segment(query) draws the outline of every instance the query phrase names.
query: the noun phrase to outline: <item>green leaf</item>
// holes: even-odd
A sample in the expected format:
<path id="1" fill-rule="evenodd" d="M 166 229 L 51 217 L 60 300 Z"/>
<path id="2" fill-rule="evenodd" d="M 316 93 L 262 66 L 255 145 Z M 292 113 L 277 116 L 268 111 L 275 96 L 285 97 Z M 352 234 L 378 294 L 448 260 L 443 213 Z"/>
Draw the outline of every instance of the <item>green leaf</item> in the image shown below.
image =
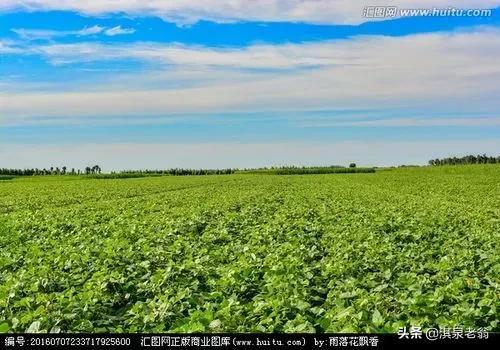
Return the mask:
<path id="1" fill-rule="evenodd" d="M 384 322 L 384 320 L 382 316 L 378 310 L 376 308 L 372 316 L 372 321 L 377 327 L 382 325 Z"/>
<path id="2" fill-rule="evenodd" d="M 6 333 L 8 332 L 10 328 L 8 324 L 7 323 L 4 323 L 0 324 L 0 333 Z"/>
<path id="3" fill-rule="evenodd" d="M 29 327 L 26 331 L 26 333 L 37 333 L 39 331 L 40 323 L 39 321 L 34 321 Z"/>

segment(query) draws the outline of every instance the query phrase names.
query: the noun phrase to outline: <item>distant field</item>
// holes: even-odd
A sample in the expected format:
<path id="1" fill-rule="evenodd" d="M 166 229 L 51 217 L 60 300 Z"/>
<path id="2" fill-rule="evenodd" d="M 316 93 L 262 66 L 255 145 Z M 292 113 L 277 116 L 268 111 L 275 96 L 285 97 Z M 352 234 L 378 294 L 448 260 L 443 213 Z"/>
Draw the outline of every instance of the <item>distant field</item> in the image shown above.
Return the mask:
<path id="1" fill-rule="evenodd" d="M 0 332 L 31 330 L 35 331 L 190 332 L 198 331 L 279 332 L 392 332 L 405 325 L 419 326 L 478 327 L 499 331 L 500 283 L 500 165 L 477 165 L 383 170 L 373 173 L 278 176 L 238 174 L 221 176 L 153 177 L 100 180 L 74 177 L 31 177 L 0 181 Z"/>

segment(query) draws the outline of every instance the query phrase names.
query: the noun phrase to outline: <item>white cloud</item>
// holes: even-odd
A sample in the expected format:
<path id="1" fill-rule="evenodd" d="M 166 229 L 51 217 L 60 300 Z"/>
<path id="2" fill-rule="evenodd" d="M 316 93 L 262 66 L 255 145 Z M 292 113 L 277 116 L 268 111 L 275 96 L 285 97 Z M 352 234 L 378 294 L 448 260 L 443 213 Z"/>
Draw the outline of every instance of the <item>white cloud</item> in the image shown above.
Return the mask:
<path id="1" fill-rule="evenodd" d="M 123 35 L 127 34 L 131 34 L 135 32 L 135 29 L 131 28 L 123 28 L 120 26 L 116 26 L 111 28 L 110 28 L 105 31 L 105 35 L 110 36 Z"/>
<path id="2" fill-rule="evenodd" d="M 96 25 L 90 27 L 86 27 L 80 30 L 70 31 L 47 30 L 37 29 L 32 29 L 16 28 L 10 30 L 17 34 L 21 38 L 27 40 L 47 40 L 59 37 L 72 36 L 86 36 L 98 34 L 102 32 L 106 28 Z"/>
<path id="3" fill-rule="evenodd" d="M 225 1 L 217 0 L 117 0 L 3 0 L 0 4 L 0 10 L 7 11 L 15 9 L 36 10 L 63 10 L 76 11 L 87 14 L 96 15 L 111 13 L 126 13 L 130 15 L 153 15 L 182 24 L 195 22 L 201 19 L 219 21 L 219 22 L 239 20 L 266 21 L 286 21 L 320 23 L 335 23 L 350 24 L 361 23 L 367 19 L 362 17 L 364 6 L 397 6 L 401 8 L 446 8 L 450 7 L 459 8 L 492 8 L 500 6 L 500 0 L 428 0 L 424 2 L 420 0 L 326 0 L 236 0 Z"/>
<path id="4" fill-rule="evenodd" d="M 24 53 L 29 54 L 40 54 L 56 64 L 66 64 L 86 62 L 133 59 L 178 65 L 199 66 L 216 66 L 237 68 L 288 69 L 325 66 L 344 68 L 344 67 L 377 69 L 402 66 L 406 68 L 410 65 L 398 59 L 400 54 L 411 59 L 411 63 L 418 63 L 412 70 L 419 74 L 430 66 L 438 65 L 432 60 L 426 58 L 437 55 L 448 60 L 447 64 L 460 64 L 468 69 L 491 71 L 491 67 L 483 68 L 473 64 L 472 58 L 478 59 L 491 52 L 500 51 L 500 30 L 493 27 L 482 27 L 475 31 L 446 33 L 420 34 L 403 37 L 369 36 L 359 36 L 349 40 L 326 41 L 309 43 L 276 45 L 258 44 L 242 48 L 214 48 L 198 46 L 141 42 L 126 44 L 104 44 L 87 42 L 70 44 L 49 44 L 33 46 L 24 46 Z M 489 57 L 484 57 L 482 61 L 495 62 Z M 458 73 L 467 75 L 467 70 Z M 412 53 L 399 52 L 403 49 Z M 418 55 L 419 60 L 415 59 L 413 55 Z M 19 42 L 16 47 L 23 47 Z M 463 50 L 461 46 L 468 46 Z M 410 70 L 407 74 L 414 74 Z"/>
<path id="5" fill-rule="evenodd" d="M 215 66 L 251 69 L 261 68 L 266 69 L 291 69 L 303 67 L 346 65 L 353 65 L 359 63 L 355 60 L 351 60 L 347 52 L 340 52 L 336 54 L 331 49 L 331 43 L 277 45 L 255 45 L 241 49 L 237 48 L 228 49 L 190 46 L 175 44 L 141 43 L 105 45 L 98 43 L 76 43 L 74 44 L 63 44 L 43 45 L 27 48 L 26 53 L 39 53 L 55 64 L 69 64 L 85 62 L 131 59 L 144 60 L 168 64 L 196 66 Z"/>
<path id="6" fill-rule="evenodd" d="M 36 40 L 41 39 L 45 40 L 50 39 L 54 37 L 68 35 L 63 32 L 59 32 L 54 30 L 46 30 L 30 29 L 19 28 L 15 28 L 10 30 L 15 33 L 21 38 L 27 40 Z"/>
<path id="7" fill-rule="evenodd" d="M 283 111 L 300 109 L 413 107 L 449 105 L 477 108 L 487 112 L 498 112 L 499 104 L 497 97 L 500 92 L 497 82 L 500 78 L 500 30 L 490 28 L 483 28 L 473 32 L 421 34 L 403 37 L 360 37 L 349 40 L 302 44 L 273 45 L 258 45 L 237 49 L 217 49 L 141 43 L 109 46 L 96 44 L 46 45 L 26 47 L 27 53 L 41 55 L 58 64 L 131 58 L 168 63 L 163 70 L 129 76 L 126 84 L 109 83 L 96 85 L 77 92 L 60 91 L 15 93 L 5 89 L 0 95 L 0 114 L 13 118 L 17 116 L 156 115 L 164 113 L 192 113 L 279 110 Z M 17 49 L 10 43 L 5 46 L 7 51 Z M 148 79 L 154 80 L 154 88 L 148 87 Z M 248 72 L 249 68 L 258 68 L 259 72 Z M 269 68 L 283 70 L 269 72 Z M 305 69 L 312 65 L 316 69 Z"/>
<path id="8" fill-rule="evenodd" d="M 0 40 L 0 54 L 7 54 L 11 55 L 16 54 L 21 54 L 26 53 L 26 49 L 18 46 L 15 42 L 10 41 L 6 40 Z"/>
<path id="9" fill-rule="evenodd" d="M 134 33 L 136 29 L 130 28 L 122 28 L 121 26 L 117 26 L 110 28 L 103 27 L 98 25 L 95 25 L 90 27 L 86 27 L 79 30 L 57 30 L 35 29 L 15 28 L 10 30 L 17 34 L 21 39 L 28 40 L 48 40 L 68 36 L 75 36 L 79 37 L 90 36 L 102 33 L 108 36 L 112 36 L 130 34 Z"/>
<path id="10" fill-rule="evenodd" d="M 257 167 L 277 165 L 346 165 L 354 161 L 360 166 L 377 166 L 407 164 L 426 164 L 428 160 L 445 156 L 488 153 L 495 154 L 500 148 L 500 140 L 454 140 L 432 141 L 352 141 L 325 143 L 302 143 L 298 142 L 284 143 L 206 143 L 192 144 L 78 144 L 56 145 L 3 145 L 0 151 L 0 162 L 4 167 L 21 168 L 60 166 L 65 165 L 69 167 L 82 168 L 90 164 L 100 164 L 105 171 L 135 168 L 166 168 L 185 167 L 190 168 Z"/>
<path id="11" fill-rule="evenodd" d="M 91 27 L 87 27 L 77 32 L 77 35 L 83 36 L 88 35 L 92 35 L 97 34 L 102 32 L 105 28 L 98 25 L 95 25 Z"/>
<path id="12" fill-rule="evenodd" d="M 296 124 L 302 127 L 311 127 L 315 128 L 330 127 L 413 127 L 451 126 L 483 126 L 500 126 L 500 117 L 490 117 L 458 118 L 445 118 L 441 117 L 433 118 L 428 117 L 426 118 L 401 118 L 385 119 L 365 120 L 347 121 L 313 122 L 304 122 Z"/>

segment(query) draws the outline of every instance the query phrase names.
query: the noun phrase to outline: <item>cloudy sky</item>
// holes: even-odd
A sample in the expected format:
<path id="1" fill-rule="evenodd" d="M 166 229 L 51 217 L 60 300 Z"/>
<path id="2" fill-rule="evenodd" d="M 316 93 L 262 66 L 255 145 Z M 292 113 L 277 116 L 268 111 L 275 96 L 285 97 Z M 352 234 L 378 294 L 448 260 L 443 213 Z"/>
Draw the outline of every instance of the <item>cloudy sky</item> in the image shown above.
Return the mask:
<path id="1" fill-rule="evenodd" d="M 0 0 L 0 167 L 46 167 L 55 166 L 82 167 L 98 163 L 106 170 L 138 168 L 205 167 L 247 167 L 291 164 L 302 165 L 346 164 L 353 161 L 361 165 L 425 164 L 429 158 L 474 153 L 499 154 L 500 147 L 500 0 L 361 1 L 357 0 L 169 0 Z M 490 17 L 426 16 L 395 18 L 367 18 L 362 15 L 367 6 L 396 6 L 400 9 L 423 8 L 492 9 Z"/>

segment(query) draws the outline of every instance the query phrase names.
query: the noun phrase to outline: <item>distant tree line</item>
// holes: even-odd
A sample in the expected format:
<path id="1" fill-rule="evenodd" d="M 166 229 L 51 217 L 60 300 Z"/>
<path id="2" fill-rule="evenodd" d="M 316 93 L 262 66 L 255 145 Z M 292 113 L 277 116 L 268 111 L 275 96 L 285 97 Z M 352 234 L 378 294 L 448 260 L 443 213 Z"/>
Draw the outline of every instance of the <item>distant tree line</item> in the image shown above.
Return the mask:
<path id="1" fill-rule="evenodd" d="M 306 167 L 290 166 L 276 167 L 253 169 L 245 169 L 237 172 L 239 173 L 254 174 L 280 175 L 309 174 L 323 174 L 346 173 L 371 173 L 375 172 L 375 168 L 357 168 L 355 164 L 351 163 L 349 167 L 337 166 L 313 167 Z"/>
<path id="2" fill-rule="evenodd" d="M 495 157 L 491 156 L 486 156 L 486 154 L 481 155 L 469 155 L 461 157 L 450 157 L 439 159 L 435 159 L 429 160 L 428 164 L 432 166 L 449 165 L 472 164 L 495 164 L 500 163 L 500 156 Z"/>
<path id="3" fill-rule="evenodd" d="M 118 173 L 113 172 L 110 174 L 94 177 L 101 178 L 105 177 L 110 178 L 140 177 L 143 176 L 159 176 L 166 175 L 175 176 L 198 175 L 222 175 L 239 173 L 248 174 L 273 174 L 277 175 L 294 174 L 310 174 L 333 173 L 353 173 L 374 172 L 374 168 L 357 168 L 355 163 L 350 163 L 348 168 L 338 165 L 319 167 L 291 166 L 279 166 L 256 168 L 248 168 L 240 169 L 236 168 L 216 169 L 189 169 L 177 168 L 162 170 L 125 170 Z"/>
<path id="4" fill-rule="evenodd" d="M 86 174 L 84 175 L 95 174 L 100 174 L 102 170 L 99 165 L 95 165 L 91 167 L 86 167 L 83 171 L 79 169 L 75 170 L 75 168 L 69 169 L 65 166 L 59 167 L 53 167 L 40 169 L 40 168 L 19 169 L 5 168 L 0 168 L 0 175 L 24 176 L 45 175 L 79 175 Z"/>
<path id="5" fill-rule="evenodd" d="M 348 167 L 336 165 L 320 167 L 290 166 L 278 166 L 258 168 L 251 168 L 239 169 L 235 168 L 215 169 L 187 169 L 183 168 L 161 169 L 125 170 L 108 174 L 101 174 L 102 169 L 99 165 L 89 166 L 82 170 L 73 168 L 69 171 L 66 166 L 60 167 L 53 167 L 40 169 L 36 168 L 26 169 L 14 169 L 0 168 L 0 175 L 19 176 L 48 175 L 87 175 L 91 178 L 127 178 L 151 176 L 165 176 L 210 175 L 224 175 L 238 173 L 278 174 L 280 175 L 291 174 L 311 174 L 334 173 L 351 173 L 374 172 L 374 168 L 357 168 L 355 163 L 350 163 Z"/>
<path id="6" fill-rule="evenodd" d="M 194 169 L 172 168 L 174 169 L 156 170 L 127 170 L 119 172 L 122 174 L 131 174 L 154 175 L 170 175 L 175 176 L 198 175 L 218 175 L 233 174 L 238 170 L 229 168 L 225 169 Z"/>

